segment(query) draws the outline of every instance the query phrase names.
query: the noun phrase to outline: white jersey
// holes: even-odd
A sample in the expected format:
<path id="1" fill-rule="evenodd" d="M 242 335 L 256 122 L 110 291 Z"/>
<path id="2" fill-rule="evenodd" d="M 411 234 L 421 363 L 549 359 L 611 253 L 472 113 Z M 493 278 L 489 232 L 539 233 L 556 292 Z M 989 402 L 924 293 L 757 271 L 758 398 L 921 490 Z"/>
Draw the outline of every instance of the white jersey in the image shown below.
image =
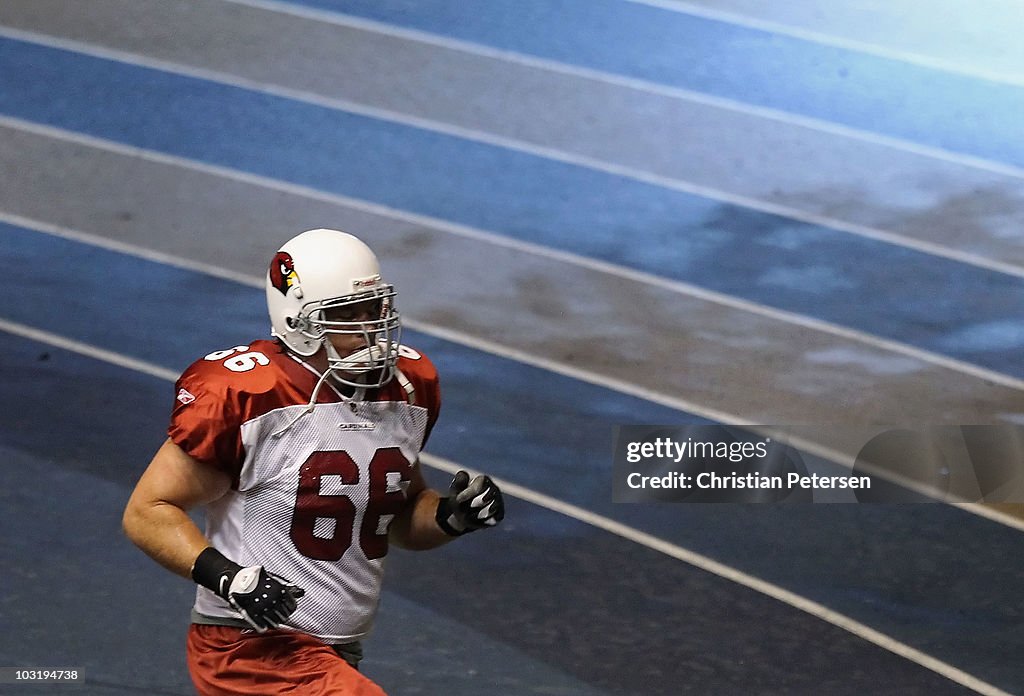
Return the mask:
<path id="1" fill-rule="evenodd" d="M 349 400 L 324 383 L 313 411 L 303 413 L 320 375 L 285 351 L 280 343 L 263 340 L 212 354 L 188 367 L 176 384 L 177 398 L 168 435 L 194 459 L 229 473 L 233 482 L 230 492 L 207 507 L 207 538 L 227 557 L 244 566 L 258 565 L 303 587 L 306 592 L 287 625 L 336 644 L 359 640 L 369 632 L 378 605 L 389 524 L 407 505 L 406 491 L 420 451 L 437 417 L 440 401 L 436 370 L 428 359 L 406 348 L 397 365 L 405 380 L 393 379 L 385 386 Z M 241 619 L 239 614 L 209 589 L 198 587 L 194 610 L 208 617 Z"/>

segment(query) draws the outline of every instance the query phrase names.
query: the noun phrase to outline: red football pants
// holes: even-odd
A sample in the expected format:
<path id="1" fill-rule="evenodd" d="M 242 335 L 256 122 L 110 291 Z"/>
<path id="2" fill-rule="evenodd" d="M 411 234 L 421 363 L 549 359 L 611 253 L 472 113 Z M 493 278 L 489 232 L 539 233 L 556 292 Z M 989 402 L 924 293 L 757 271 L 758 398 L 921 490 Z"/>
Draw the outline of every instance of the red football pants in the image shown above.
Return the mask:
<path id="1" fill-rule="evenodd" d="M 289 631 L 270 631 L 266 633 L 245 633 L 234 627 L 191 624 L 187 641 L 187 659 L 192 680 L 200 696 L 273 696 L 279 694 L 337 696 L 387 696 L 383 690 L 352 667 L 329 646 L 308 635 Z"/>

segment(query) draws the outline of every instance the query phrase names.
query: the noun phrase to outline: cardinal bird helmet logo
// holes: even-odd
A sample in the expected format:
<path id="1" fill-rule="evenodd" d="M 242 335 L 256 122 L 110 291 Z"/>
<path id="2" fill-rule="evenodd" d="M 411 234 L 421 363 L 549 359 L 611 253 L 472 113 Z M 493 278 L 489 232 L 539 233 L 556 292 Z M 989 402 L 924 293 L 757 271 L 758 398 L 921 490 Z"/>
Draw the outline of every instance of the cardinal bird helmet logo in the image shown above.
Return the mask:
<path id="1" fill-rule="evenodd" d="M 269 276 L 271 284 L 284 295 L 286 295 L 290 287 L 299 283 L 299 278 L 294 268 L 294 262 L 290 254 L 280 250 L 275 256 L 269 268 Z"/>

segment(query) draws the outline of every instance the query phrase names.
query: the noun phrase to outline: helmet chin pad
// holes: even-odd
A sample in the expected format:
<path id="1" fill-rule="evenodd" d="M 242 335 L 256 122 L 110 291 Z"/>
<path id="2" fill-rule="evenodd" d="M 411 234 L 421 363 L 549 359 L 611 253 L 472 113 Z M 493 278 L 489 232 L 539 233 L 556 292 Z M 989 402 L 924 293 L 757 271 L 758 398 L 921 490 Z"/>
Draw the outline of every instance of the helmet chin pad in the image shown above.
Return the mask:
<path id="1" fill-rule="evenodd" d="M 323 343 L 328 360 L 328 366 L 332 379 L 344 385 L 360 388 L 375 388 L 383 386 L 393 377 L 395 365 L 398 357 L 398 343 L 390 340 L 369 344 L 344 357 L 339 354 L 329 339 L 325 337 Z"/>

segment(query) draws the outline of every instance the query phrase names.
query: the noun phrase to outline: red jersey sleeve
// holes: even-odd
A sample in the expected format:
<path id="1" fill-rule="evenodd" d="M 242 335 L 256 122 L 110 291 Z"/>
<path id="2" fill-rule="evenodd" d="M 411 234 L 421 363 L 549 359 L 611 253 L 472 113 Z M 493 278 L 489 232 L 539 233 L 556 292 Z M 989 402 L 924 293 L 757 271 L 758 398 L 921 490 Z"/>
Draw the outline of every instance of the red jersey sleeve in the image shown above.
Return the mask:
<path id="1" fill-rule="evenodd" d="M 220 365 L 200 359 L 189 367 L 175 383 L 176 394 L 168 431 L 170 438 L 184 451 L 197 461 L 214 467 L 231 476 L 233 486 L 237 487 L 244 458 L 241 431 L 243 412 L 238 391 L 215 368 Z"/>
<path id="2" fill-rule="evenodd" d="M 423 405 L 428 409 L 428 420 L 423 442 L 421 446 L 421 451 L 424 447 L 439 416 L 441 405 L 441 396 L 438 375 L 432 364 L 430 364 L 431 378 L 424 385 L 424 400 Z"/>

